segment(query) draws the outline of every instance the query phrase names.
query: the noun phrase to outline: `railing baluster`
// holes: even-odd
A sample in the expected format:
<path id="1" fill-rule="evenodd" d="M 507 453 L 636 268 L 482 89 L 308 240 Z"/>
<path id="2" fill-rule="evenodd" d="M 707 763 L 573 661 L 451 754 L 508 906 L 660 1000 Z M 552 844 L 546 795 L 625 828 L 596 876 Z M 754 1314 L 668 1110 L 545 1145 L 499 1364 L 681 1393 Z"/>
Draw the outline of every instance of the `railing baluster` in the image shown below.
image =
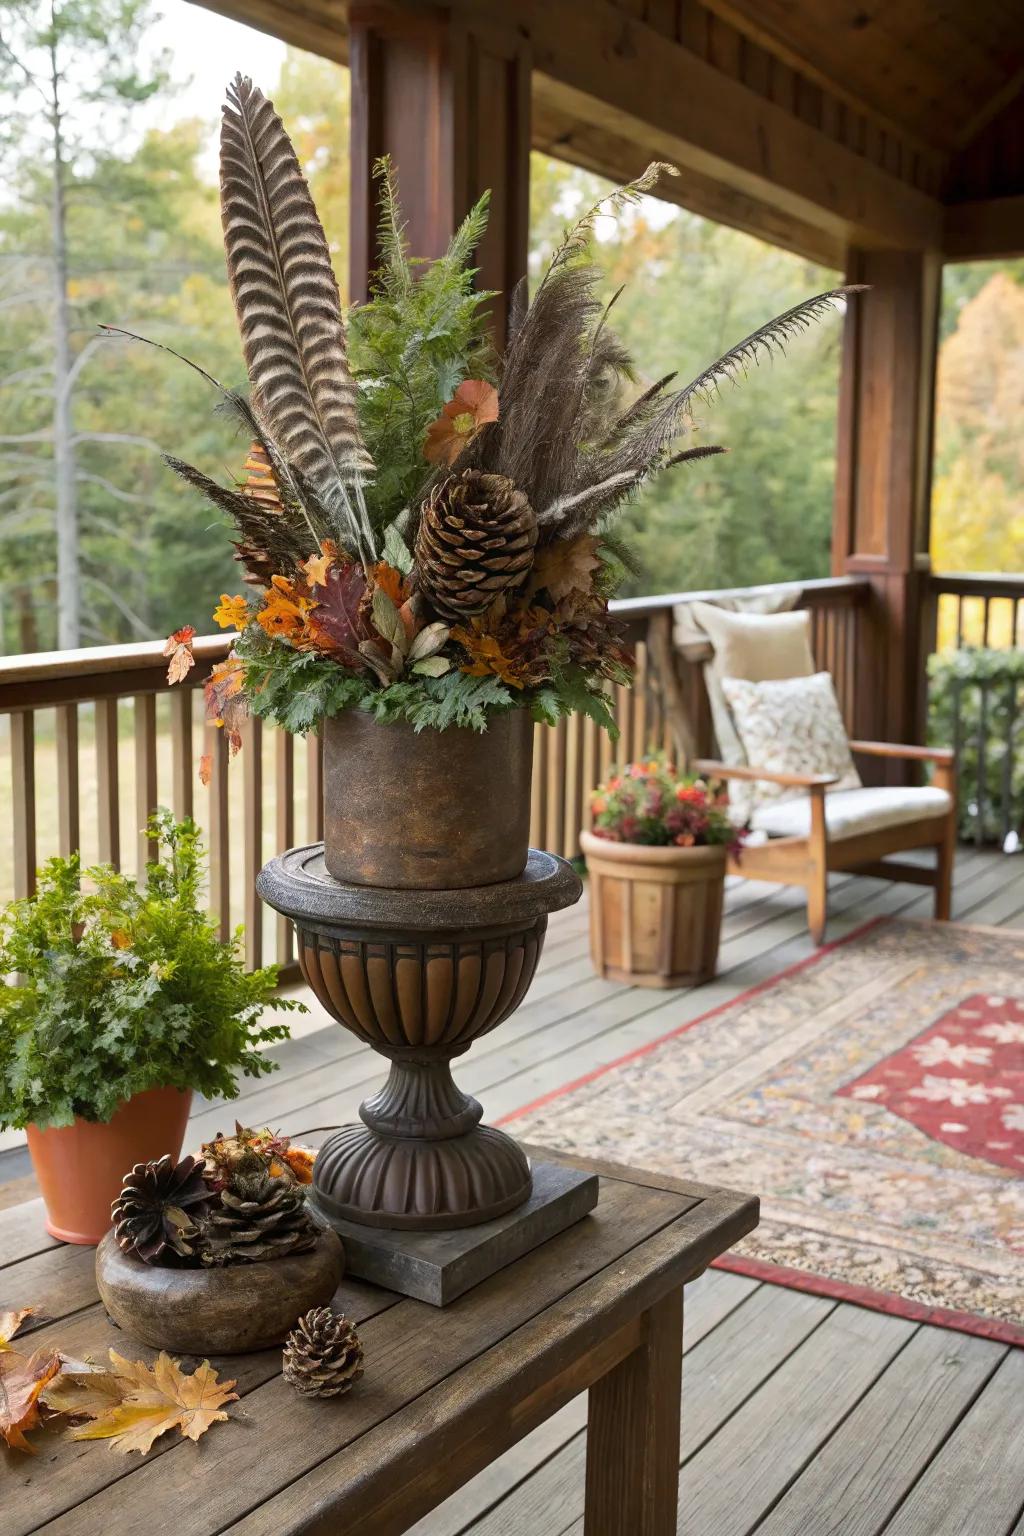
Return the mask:
<path id="1" fill-rule="evenodd" d="M 155 694 L 137 695 L 134 701 L 135 760 L 135 811 L 137 842 L 137 875 L 141 878 L 148 862 L 156 861 L 158 849 L 156 840 L 148 836 L 146 831 L 147 823 L 158 802 L 157 775 L 156 702 Z"/>
<path id="2" fill-rule="evenodd" d="M 984 841 L 984 821 L 986 796 L 988 691 L 987 683 L 983 680 L 979 682 L 979 714 L 977 738 L 977 819 L 975 831 L 975 844 L 980 847 Z"/>
<path id="3" fill-rule="evenodd" d="M 77 703 L 57 705 L 56 713 L 57 792 L 58 804 L 58 847 L 61 855 L 67 857 L 80 848 L 79 730 Z"/>
<path id="4" fill-rule="evenodd" d="M 224 729 L 208 724 L 205 729 L 205 749 L 210 761 L 209 794 L 209 876 L 210 909 L 221 939 L 226 940 L 231 936 L 230 835 L 228 789 L 228 742 Z"/>
<path id="5" fill-rule="evenodd" d="M 35 891 L 37 862 L 35 755 L 35 718 L 32 710 L 17 710 L 10 716 L 14 874 L 14 895 L 19 898 L 29 896 Z"/>
<path id="6" fill-rule="evenodd" d="M 179 820 L 192 817 L 194 808 L 193 719 L 194 690 L 183 686 L 169 694 L 172 765 L 171 803 L 175 817 Z"/>
<path id="7" fill-rule="evenodd" d="M 590 804 L 590 795 L 599 782 L 598 769 L 598 727 L 595 721 L 586 716 L 583 721 L 582 775 L 583 784 L 580 826 L 589 827 L 591 823 Z"/>
<path id="8" fill-rule="evenodd" d="M 249 969 L 257 969 L 263 964 L 263 904 L 256 891 L 256 878 L 262 866 L 263 807 L 262 722 L 257 716 L 251 716 L 246 723 L 243 753 L 243 851 L 245 940 L 246 962 Z"/>
<path id="9" fill-rule="evenodd" d="M 647 707 L 648 667 L 647 646 L 642 641 L 636 648 L 636 671 L 633 692 L 633 744 L 632 757 L 637 758 L 646 757 L 649 749 L 653 744 L 648 740 Z"/>
<path id="10" fill-rule="evenodd" d="M 566 721 L 562 718 L 556 727 L 547 727 L 545 807 L 546 811 L 544 849 L 558 854 L 562 848 L 565 829 L 564 810 L 564 795 L 566 752 Z"/>
<path id="11" fill-rule="evenodd" d="M 964 596 L 961 592 L 955 595 L 957 599 L 956 638 L 956 648 L 959 649 L 963 648 L 964 640 L 964 621 L 963 617 L 964 603 Z"/>
<path id="12" fill-rule="evenodd" d="M 121 868 L 119 813 L 120 803 L 119 774 L 118 698 L 104 697 L 95 701 L 95 736 L 97 780 L 98 849 L 100 861 Z"/>
<path id="13" fill-rule="evenodd" d="M 530 831 L 529 836 L 531 846 L 540 849 L 545 848 L 545 791 L 546 781 L 545 758 L 545 745 L 548 732 L 546 727 L 536 723 L 533 728 L 533 763 L 531 785 Z"/>
<path id="14" fill-rule="evenodd" d="M 982 635 L 982 646 L 987 647 L 989 643 L 990 621 L 990 613 L 991 601 L 989 597 L 985 596 L 983 600 Z"/>
<path id="15" fill-rule="evenodd" d="M 583 724 L 585 717 L 575 713 L 567 719 L 565 737 L 565 771 L 564 794 L 563 835 L 561 851 L 564 857 L 573 859 L 579 851 L 578 836 L 581 825 L 581 763 Z"/>
<path id="16" fill-rule="evenodd" d="M 1001 826 L 1000 837 L 1001 845 L 1005 845 L 1012 826 L 1012 791 L 1015 743 L 1015 732 L 1018 696 L 1018 682 L 1015 677 L 1007 680 L 1007 707 L 1002 782 Z"/>
<path id="17" fill-rule="evenodd" d="M 295 838 L 295 806 L 294 737 L 280 728 L 275 731 L 275 798 L 276 812 L 275 825 L 276 851 L 283 851 L 293 845 Z M 279 966 L 287 965 L 294 959 L 293 928 L 289 919 L 278 913 L 276 920 L 276 961 Z"/>

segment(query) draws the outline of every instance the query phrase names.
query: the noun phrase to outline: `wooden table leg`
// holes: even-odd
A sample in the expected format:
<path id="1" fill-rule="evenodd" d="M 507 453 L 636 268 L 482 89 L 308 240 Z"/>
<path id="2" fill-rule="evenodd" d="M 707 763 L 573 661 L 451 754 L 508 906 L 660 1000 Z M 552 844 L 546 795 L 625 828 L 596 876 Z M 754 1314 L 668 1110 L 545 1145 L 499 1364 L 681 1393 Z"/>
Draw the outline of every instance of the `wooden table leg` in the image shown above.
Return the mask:
<path id="1" fill-rule="evenodd" d="M 589 1389 L 584 1536 L 675 1536 L 677 1524 L 682 1343 L 682 1291 L 680 1287 L 647 1312 L 644 1343 Z"/>

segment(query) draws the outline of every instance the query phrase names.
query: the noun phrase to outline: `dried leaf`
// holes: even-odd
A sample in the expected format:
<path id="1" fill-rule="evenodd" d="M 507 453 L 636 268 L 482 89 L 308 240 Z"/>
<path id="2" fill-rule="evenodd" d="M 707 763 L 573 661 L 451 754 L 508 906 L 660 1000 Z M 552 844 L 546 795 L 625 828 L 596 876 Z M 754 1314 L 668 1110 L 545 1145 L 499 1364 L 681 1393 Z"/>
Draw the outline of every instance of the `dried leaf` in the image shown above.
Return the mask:
<path id="1" fill-rule="evenodd" d="M 202 784 L 207 787 L 212 780 L 213 772 L 213 754 L 203 754 L 199 759 L 198 775 Z"/>
<path id="2" fill-rule="evenodd" d="M 439 677 L 447 674 L 452 664 L 449 658 L 437 655 L 433 655 L 415 662 L 411 668 L 414 673 L 434 677 Z"/>
<path id="3" fill-rule="evenodd" d="M 17 1310 L 9 1310 L 0 1312 L 0 1351 L 8 1350 L 10 1341 L 18 1332 L 25 1319 L 34 1313 L 36 1309 L 30 1306 Z"/>
<path id="4" fill-rule="evenodd" d="M 241 746 L 241 728 L 248 714 L 248 708 L 243 689 L 245 670 L 241 661 L 233 654 L 212 669 L 203 689 L 207 718 L 211 723 L 223 727 L 227 733 L 232 754 L 237 753 Z M 203 773 L 202 760 L 200 766 L 200 778 Z M 209 768 L 212 774 L 212 761 Z"/>
<path id="5" fill-rule="evenodd" d="M 372 567 L 372 574 L 375 587 L 384 591 L 396 607 L 400 608 L 409 596 L 408 584 L 404 579 L 402 572 L 386 561 L 380 561 Z"/>
<path id="6" fill-rule="evenodd" d="M 222 1404 L 237 1399 L 234 1381 L 219 1382 L 216 1373 L 205 1359 L 192 1375 L 183 1374 L 179 1363 L 161 1351 L 153 1367 L 127 1360 L 111 1349 L 110 1358 L 116 1375 L 125 1387 L 122 1401 L 95 1414 L 93 1423 L 72 1432 L 71 1438 L 78 1440 L 108 1438 L 114 1447 L 126 1453 L 135 1450 L 145 1455 L 159 1436 L 175 1428 L 184 1436 L 195 1441 L 216 1421 L 228 1419 Z"/>
<path id="7" fill-rule="evenodd" d="M 305 636 L 313 646 L 349 666 L 361 669 L 365 662 L 359 654 L 359 643 L 373 637 L 361 610 L 361 603 L 366 591 L 366 578 L 362 565 L 352 562 L 341 566 L 335 566 L 329 571 L 326 587 L 317 587 L 317 599 L 306 620 Z"/>
<path id="8" fill-rule="evenodd" d="M 493 386 L 483 380 L 467 379 L 460 385 L 452 399 L 443 408 L 441 415 L 429 426 L 423 451 L 426 462 L 451 466 L 484 425 L 498 420 L 499 410 L 499 396 Z"/>
<path id="9" fill-rule="evenodd" d="M 530 587 L 532 591 L 547 590 L 556 602 L 577 591 L 589 594 L 593 585 L 593 574 L 602 564 L 596 552 L 600 540 L 589 534 L 569 540 L 556 539 L 538 548 L 530 575 Z"/>
<path id="10" fill-rule="evenodd" d="M 396 604 L 382 586 L 378 585 L 373 592 L 371 607 L 374 625 L 378 631 L 390 645 L 398 649 L 403 656 L 407 645 L 406 631 Z"/>
<path id="11" fill-rule="evenodd" d="M 61 1369 L 60 1356 L 54 1351 L 40 1350 L 29 1358 L 9 1349 L 0 1354 L 0 1436 L 10 1448 L 33 1454 L 34 1450 L 24 1434 L 40 1425 L 41 1419 L 38 1400 L 42 1391 Z"/>
<path id="12" fill-rule="evenodd" d="M 332 555 L 324 548 L 318 553 L 311 556 L 301 564 L 301 568 L 310 587 L 326 585 L 327 575 L 332 563 Z"/>
<path id="13" fill-rule="evenodd" d="M 435 657 L 450 637 L 450 628 L 442 622 L 433 622 L 418 632 L 408 652 L 408 661 L 412 663 Z M 434 671 L 431 675 L 441 675 Z"/>
<path id="14" fill-rule="evenodd" d="M 62 1360 L 60 1373 L 42 1390 L 41 1399 L 47 1409 L 71 1418 L 103 1415 L 123 1400 L 127 1384 L 118 1376 L 108 1371 L 91 1368 L 81 1371 L 68 1369 L 69 1362 Z"/>
<path id="15" fill-rule="evenodd" d="M 172 685 L 182 681 L 195 664 L 195 658 L 192 648 L 192 642 L 195 636 L 194 626 L 186 625 L 169 636 L 165 643 L 163 651 L 164 656 L 169 658 L 167 677 L 168 683 Z"/>

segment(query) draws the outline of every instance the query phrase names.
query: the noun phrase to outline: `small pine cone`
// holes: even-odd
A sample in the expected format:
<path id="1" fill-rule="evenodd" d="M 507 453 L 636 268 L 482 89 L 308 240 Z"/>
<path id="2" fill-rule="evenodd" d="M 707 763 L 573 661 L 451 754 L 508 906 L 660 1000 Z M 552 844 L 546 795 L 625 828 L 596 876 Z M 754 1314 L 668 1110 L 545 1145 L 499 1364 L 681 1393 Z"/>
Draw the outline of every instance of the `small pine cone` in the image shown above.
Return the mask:
<path id="1" fill-rule="evenodd" d="M 204 1266 L 213 1267 L 239 1262 L 256 1262 L 308 1251 L 316 1245 L 318 1233 L 305 1208 L 305 1190 L 290 1180 L 272 1178 L 264 1169 L 260 1176 L 250 1178 L 246 1169 L 239 1190 L 222 1189 L 219 1205 L 211 1211 L 204 1226 L 199 1255 Z"/>
<path id="2" fill-rule="evenodd" d="M 364 1352 L 355 1329 L 344 1314 L 336 1314 L 327 1306 L 308 1311 L 288 1336 L 283 1353 L 283 1376 L 302 1395 L 328 1397 L 346 1393 L 363 1373 Z"/>
<path id="3" fill-rule="evenodd" d="M 415 555 L 420 586 L 433 607 L 448 620 L 456 621 L 484 612 L 501 593 L 519 588 L 525 580 L 533 561 L 537 535 L 536 516 L 525 495 L 506 477 L 468 469 L 437 484 L 423 508 L 416 540 Z"/>
<path id="4" fill-rule="evenodd" d="M 195 1238 L 215 1197 L 205 1180 L 203 1162 L 188 1156 L 176 1164 L 168 1154 L 157 1161 L 136 1164 L 123 1181 L 121 1193 L 112 1205 L 114 1237 L 122 1250 L 146 1263 L 171 1262 L 174 1255 L 183 1259 L 192 1257 L 191 1239 Z"/>

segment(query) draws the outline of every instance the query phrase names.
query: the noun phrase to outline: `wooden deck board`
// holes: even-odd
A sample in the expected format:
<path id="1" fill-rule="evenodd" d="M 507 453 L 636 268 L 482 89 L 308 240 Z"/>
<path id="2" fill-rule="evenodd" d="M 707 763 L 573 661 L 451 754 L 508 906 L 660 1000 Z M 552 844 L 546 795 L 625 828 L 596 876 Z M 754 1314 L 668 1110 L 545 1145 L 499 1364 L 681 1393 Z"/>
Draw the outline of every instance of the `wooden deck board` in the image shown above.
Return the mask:
<path id="1" fill-rule="evenodd" d="M 988 1536 L 1024 1536 L 1024 1453 L 1019 1409 L 1024 1396 L 1024 1353 L 713 1270 L 687 1289 L 681 1458 L 684 1464 L 680 1530 L 693 1536 Z M 488 1118 L 497 1118 L 735 997 L 812 953 L 799 893 L 739 879 L 728 884 L 719 976 L 702 988 L 665 994 L 621 987 L 595 979 L 590 966 L 585 905 L 554 917 L 536 985 L 520 1014 L 477 1046 L 456 1068 L 459 1082 L 482 1098 Z M 418 1536 L 581 1536 L 585 1398 L 571 1403 L 409 1532 Z M 380 1079 L 380 1063 L 317 1009 L 298 1038 L 273 1048 L 279 1071 L 228 1106 L 198 1104 L 191 1132 L 206 1135 L 238 1116 L 295 1130 L 351 1118 L 370 1084 Z M 1024 862 L 965 848 L 957 860 L 953 913 L 959 921 L 1024 927 Z M 19 1207 L 16 1240 L 0 1258 L 0 1305 L 29 1299 L 58 1317 L 74 1310 L 88 1251 L 67 1251 L 67 1290 L 60 1299 L 31 1296 L 34 1256 L 49 1247 L 36 1202 Z M 850 875 L 831 881 L 829 939 L 837 939 L 880 915 L 930 916 L 931 892 Z M 0 1152 L 0 1207 L 33 1193 L 22 1147 Z M 100 1310 L 93 1306 L 60 1325 L 76 1342 L 105 1332 Z"/>

